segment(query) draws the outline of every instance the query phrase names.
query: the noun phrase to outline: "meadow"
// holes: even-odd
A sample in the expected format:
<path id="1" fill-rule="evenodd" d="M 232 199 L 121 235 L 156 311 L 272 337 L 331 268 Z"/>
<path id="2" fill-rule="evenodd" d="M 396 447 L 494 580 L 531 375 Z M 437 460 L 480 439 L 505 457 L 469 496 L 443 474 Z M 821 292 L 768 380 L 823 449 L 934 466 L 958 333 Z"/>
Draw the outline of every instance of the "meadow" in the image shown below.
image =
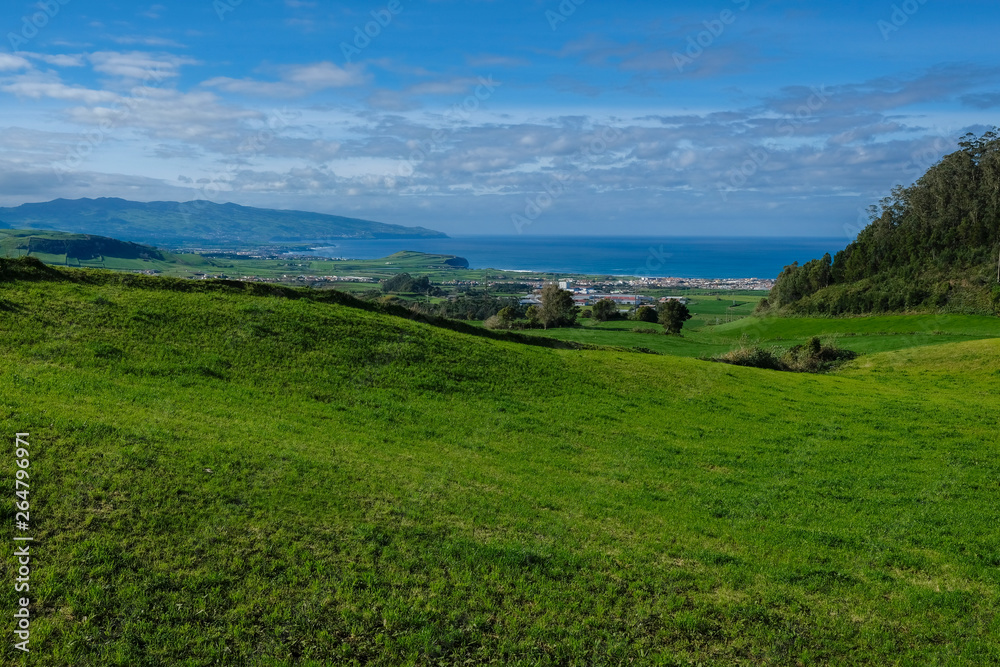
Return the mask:
<path id="1" fill-rule="evenodd" d="M 1000 318 L 990 316 L 937 313 L 836 318 L 778 317 L 757 317 L 752 315 L 760 296 L 729 296 L 695 295 L 688 304 L 693 317 L 684 325 L 681 336 L 664 336 L 661 325 L 623 320 L 601 322 L 588 318 L 580 318 L 576 327 L 527 330 L 530 335 L 594 345 L 628 347 L 643 347 L 665 354 L 690 357 L 709 357 L 727 352 L 742 342 L 783 349 L 803 344 L 812 336 L 818 336 L 842 348 L 865 354 L 895 350 L 918 346 L 952 343 L 1000 337 Z M 634 329 L 645 329 L 647 333 L 636 333 Z"/>
<path id="2" fill-rule="evenodd" d="M 830 375 L 782 373 L 623 350 L 558 350 L 474 336 L 288 290 L 96 273 L 61 272 L 7 262 L 0 268 L 0 421 L 4 433 L 30 431 L 33 543 L 31 665 L 239 664 L 256 665 L 648 664 L 653 665 L 980 665 L 1000 663 L 1000 477 L 996 441 L 1000 347 L 988 320 L 934 320 L 954 338 L 926 347 L 914 320 L 873 323 L 870 338 L 909 342 L 899 350 L 867 354 Z M 840 320 L 757 325 L 773 336 L 864 333 Z M 711 328 L 714 336 L 738 338 L 748 319 Z M 15 563 L 9 541 L 0 557 L 5 581 L 13 580 Z M 25 664 L 8 641 L 0 653 L 7 664 Z M 0 467 L 3 488 L 13 489 L 13 460 Z M 6 585 L 3 604 L 13 610 L 16 594 Z"/>

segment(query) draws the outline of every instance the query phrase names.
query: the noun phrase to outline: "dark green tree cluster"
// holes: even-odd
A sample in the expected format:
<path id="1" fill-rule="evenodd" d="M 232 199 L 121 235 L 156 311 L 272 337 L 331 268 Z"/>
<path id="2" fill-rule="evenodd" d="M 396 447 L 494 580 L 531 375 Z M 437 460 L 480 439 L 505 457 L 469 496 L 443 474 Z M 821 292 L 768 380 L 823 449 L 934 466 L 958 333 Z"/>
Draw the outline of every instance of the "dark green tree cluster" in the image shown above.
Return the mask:
<path id="1" fill-rule="evenodd" d="M 517 297 L 497 297 L 479 294 L 477 295 L 461 295 L 457 298 L 435 304 L 421 302 L 410 304 L 411 308 L 425 314 L 462 320 L 485 320 L 496 315 L 505 308 L 511 308 L 518 318 L 524 315 L 524 309 L 519 305 Z"/>
<path id="2" fill-rule="evenodd" d="M 826 253 L 821 259 L 814 259 L 801 266 L 796 262 L 784 268 L 771 291 L 769 297 L 769 303 L 779 307 L 796 301 L 829 286 L 832 281 L 832 259 L 830 254 Z"/>
<path id="3" fill-rule="evenodd" d="M 386 293 L 409 293 L 430 294 L 440 291 L 439 288 L 434 287 L 426 275 L 416 279 L 407 273 L 401 273 L 384 280 L 381 285 L 382 291 Z"/>
<path id="4" fill-rule="evenodd" d="M 635 309 L 630 317 L 635 321 L 650 323 L 656 323 L 658 320 L 658 314 L 656 308 L 652 306 L 644 305 Z"/>
<path id="5" fill-rule="evenodd" d="M 594 304 L 592 308 L 592 314 L 593 318 L 601 322 L 617 319 L 620 317 L 619 309 L 617 303 L 610 299 L 601 299 Z"/>
<path id="6" fill-rule="evenodd" d="M 967 134 L 959 143 L 959 150 L 945 156 L 909 187 L 897 186 L 880 204 L 869 208 L 870 223 L 849 246 L 832 257 L 787 266 L 779 276 L 765 307 L 788 312 L 842 314 L 937 308 L 972 311 L 995 311 L 1000 303 L 1000 290 L 996 290 L 1000 245 L 1000 129 L 996 128 L 981 135 Z"/>

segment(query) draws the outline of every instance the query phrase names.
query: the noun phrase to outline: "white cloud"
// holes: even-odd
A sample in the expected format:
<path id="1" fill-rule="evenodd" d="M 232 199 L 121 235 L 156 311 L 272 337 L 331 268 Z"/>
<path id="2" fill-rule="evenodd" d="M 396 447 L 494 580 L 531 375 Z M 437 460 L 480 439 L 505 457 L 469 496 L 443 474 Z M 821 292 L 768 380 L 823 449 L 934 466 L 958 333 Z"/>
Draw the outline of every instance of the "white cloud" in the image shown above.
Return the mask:
<path id="1" fill-rule="evenodd" d="M 19 56 L 6 53 L 0 53 L 0 71 L 5 71 L 23 69 L 30 69 L 31 67 L 30 63 L 24 58 Z"/>
<path id="2" fill-rule="evenodd" d="M 474 87 L 478 84 L 478 80 L 474 78 L 457 78 L 452 80 L 442 81 L 433 81 L 416 84 L 407 89 L 408 93 L 416 95 L 458 95 L 466 93 L 469 89 Z"/>
<path id="3" fill-rule="evenodd" d="M 161 18 L 162 14 L 167 8 L 163 5 L 155 4 L 151 6 L 145 11 L 140 12 L 140 16 L 156 20 Z"/>
<path id="4" fill-rule="evenodd" d="M 348 65 L 342 68 L 327 61 L 304 65 L 299 65 L 282 68 L 280 81 L 267 82 L 249 78 L 237 79 L 226 77 L 218 77 L 205 81 L 203 85 L 242 95 L 269 97 L 300 97 L 325 89 L 346 87 L 360 85 L 366 81 L 366 77 L 361 67 L 354 65 Z"/>
<path id="5" fill-rule="evenodd" d="M 525 58 L 517 57 L 485 54 L 487 55 L 468 56 L 467 61 L 470 66 L 476 68 L 506 67 L 513 68 L 522 68 L 531 66 L 531 61 Z"/>
<path id="6" fill-rule="evenodd" d="M 24 55 L 30 58 L 58 67 L 82 67 L 85 63 L 83 54 L 46 54 L 25 52 Z"/>
<path id="7" fill-rule="evenodd" d="M 341 68 L 328 61 L 313 64 L 289 68 L 285 76 L 286 80 L 316 89 L 350 86 L 361 84 L 365 80 L 359 67 L 349 66 Z"/>
<path id="8" fill-rule="evenodd" d="M 118 97 L 115 93 L 68 85 L 50 77 L 43 77 L 36 74 L 27 74 L 16 78 L 11 82 L 0 86 L 0 90 L 10 93 L 22 98 L 41 99 L 45 98 L 69 101 L 87 104 L 97 104 L 114 102 Z"/>
<path id="9" fill-rule="evenodd" d="M 261 118 L 260 112 L 223 105 L 214 94 L 204 91 L 185 93 L 169 89 L 148 88 L 140 97 L 118 98 L 113 106 L 76 107 L 68 110 L 70 120 L 81 124 L 136 128 L 151 136 L 158 138 L 200 142 L 226 140 L 238 136 L 243 129 L 241 122 Z"/>
<path id="10" fill-rule="evenodd" d="M 144 35 L 126 35 L 122 36 L 110 35 L 107 37 L 118 44 L 132 45 L 135 44 L 146 46 L 166 48 L 186 48 L 185 45 L 171 39 L 161 37 Z"/>
<path id="11" fill-rule="evenodd" d="M 125 79 L 140 80 L 150 78 L 176 77 L 179 69 L 182 65 L 198 64 L 197 60 L 166 54 L 153 54 L 141 52 L 133 52 L 125 53 L 109 51 L 101 51 L 90 54 L 88 57 L 95 71 Z"/>

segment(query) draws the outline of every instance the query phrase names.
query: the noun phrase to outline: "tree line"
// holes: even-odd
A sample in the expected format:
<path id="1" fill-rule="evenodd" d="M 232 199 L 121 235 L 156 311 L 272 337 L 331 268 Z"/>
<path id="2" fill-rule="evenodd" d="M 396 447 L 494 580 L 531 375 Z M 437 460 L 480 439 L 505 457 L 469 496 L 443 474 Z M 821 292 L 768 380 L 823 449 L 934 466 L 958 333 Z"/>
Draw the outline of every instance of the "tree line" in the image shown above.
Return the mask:
<path id="1" fill-rule="evenodd" d="M 575 325 L 581 310 L 575 303 L 571 292 L 561 289 L 554 282 L 544 286 L 539 297 L 540 304 L 522 305 L 518 297 L 489 295 L 484 293 L 464 293 L 455 298 L 434 303 L 429 300 L 406 302 L 406 307 L 421 314 L 463 320 L 482 320 L 488 329 L 519 329 L 565 327 Z M 639 306 L 626 313 L 622 313 L 617 303 L 610 299 L 601 299 L 590 309 L 582 311 L 583 317 L 592 317 L 600 322 L 618 319 L 630 319 L 636 321 L 662 324 L 667 334 L 679 334 L 685 322 L 692 317 L 686 305 L 677 300 L 668 300 L 655 307 L 646 305 Z M 373 290 L 363 293 L 363 299 L 399 299 L 395 296 L 382 296 L 391 293 L 403 293 L 436 296 L 445 292 L 432 285 L 427 277 L 415 278 L 406 272 L 384 280 L 379 291 Z"/>
<path id="2" fill-rule="evenodd" d="M 942 158 L 909 187 L 896 186 L 878 205 L 869 206 L 869 223 L 850 245 L 835 255 L 785 267 L 760 309 L 797 313 L 845 314 L 940 308 L 979 312 L 996 312 L 1000 305 L 1000 137 L 998 127 L 979 136 L 969 133 L 960 140 L 958 150 Z"/>

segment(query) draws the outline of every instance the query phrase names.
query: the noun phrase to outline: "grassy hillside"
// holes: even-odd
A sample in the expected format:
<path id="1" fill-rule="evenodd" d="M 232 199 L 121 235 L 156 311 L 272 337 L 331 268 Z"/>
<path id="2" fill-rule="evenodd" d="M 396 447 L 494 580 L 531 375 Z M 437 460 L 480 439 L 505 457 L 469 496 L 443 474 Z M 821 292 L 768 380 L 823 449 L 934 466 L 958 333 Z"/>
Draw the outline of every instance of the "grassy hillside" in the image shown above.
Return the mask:
<path id="1" fill-rule="evenodd" d="M 769 317 L 750 316 L 759 297 L 737 297 L 735 307 L 732 299 L 717 300 L 713 297 L 696 297 L 688 305 L 695 316 L 683 326 L 682 337 L 662 335 L 663 329 L 661 325 L 627 321 L 598 322 L 587 318 L 579 320 L 581 327 L 528 331 L 529 335 L 595 345 L 630 347 L 642 346 L 664 354 L 692 357 L 708 357 L 727 352 L 743 340 L 765 346 L 785 349 L 805 343 L 813 335 L 836 342 L 839 347 L 866 354 L 919 346 L 951 343 L 1000 337 L 1000 318 L 993 316 L 948 314 L 888 315 L 843 318 Z M 634 329 L 644 329 L 653 333 L 636 333 Z"/>
<path id="2" fill-rule="evenodd" d="M 784 374 L 668 356 L 540 348 L 474 336 L 257 285 L 205 286 L 112 274 L 76 274 L 6 262 L 0 268 L 0 420 L 4 433 L 30 431 L 33 552 L 32 665 L 284 664 L 996 664 L 1000 659 L 1000 546 L 996 438 L 1000 341 L 986 340 L 868 355 L 832 376 Z M 9 540 L 0 560 L 7 582 L 15 575 Z M 13 489 L 13 462 L 0 466 L 4 488 Z M 11 611 L 16 593 L 7 585 L 2 600 Z M 18 659 L 7 641 L 0 652 L 8 663 Z"/>
<path id="3" fill-rule="evenodd" d="M 443 233 L 419 227 L 407 227 L 313 212 L 265 209 L 204 201 L 180 202 L 136 202 L 115 198 L 84 199 L 75 200 L 59 199 L 48 202 L 24 204 L 17 207 L 0 208 L 0 220 L 15 228 L 52 229 L 70 232 L 98 234 L 132 241 L 156 244 L 204 243 L 247 244 L 292 243 L 345 238 L 403 238 L 444 237 Z"/>

